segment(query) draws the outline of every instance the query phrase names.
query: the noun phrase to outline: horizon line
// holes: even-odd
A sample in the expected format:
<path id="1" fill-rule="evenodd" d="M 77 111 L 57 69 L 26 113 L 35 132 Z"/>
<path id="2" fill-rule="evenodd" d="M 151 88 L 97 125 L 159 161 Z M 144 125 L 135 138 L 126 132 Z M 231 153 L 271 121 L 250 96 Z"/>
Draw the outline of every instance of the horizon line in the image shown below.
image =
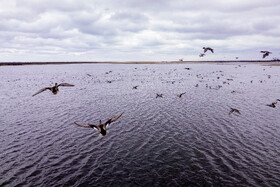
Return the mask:
<path id="1" fill-rule="evenodd" d="M 11 62 L 0 62 L 0 66 L 7 66 L 12 65 L 10 66 L 25 65 L 38 65 L 65 64 L 175 64 L 194 63 L 220 63 L 239 62 L 248 62 L 263 63 L 276 62 L 280 62 L 280 60 L 279 59 L 276 59 L 272 60 L 207 60 L 197 61 L 193 60 L 187 61 L 50 61 L 35 61 L 15 62 L 17 61 Z"/>

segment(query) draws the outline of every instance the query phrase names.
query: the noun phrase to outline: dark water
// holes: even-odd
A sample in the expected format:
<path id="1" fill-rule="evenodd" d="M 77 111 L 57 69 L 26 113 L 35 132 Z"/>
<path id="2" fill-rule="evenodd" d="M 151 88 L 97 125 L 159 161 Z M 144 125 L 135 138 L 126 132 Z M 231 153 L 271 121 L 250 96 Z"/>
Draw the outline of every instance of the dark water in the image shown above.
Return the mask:
<path id="1" fill-rule="evenodd" d="M 271 67 L 254 64 L 228 65 L 206 64 L 187 64 L 183 65 L 56 65 L 5 67 L 0 68 L 0 186 L 152 186 L 280 186 L 280 103 L 273 108 L 265 106 L 280 98 L 280 66 Z M 122 112 L 125 112 L 120 119 L 108 127 L 109 132 L 107 136 L 101 138 L 96 130 L 76 126 L 73 122 L 98 123 L 99 119 L 105 120 Z M 46 86 L 50 86 L 56 82 L 65 82 L 75 84 L 75 87 L 61 87 L 58 95 L 52 95 L 48 90 L 32 98 L 35 92 Z M 240 109 L 241 115 L 235 113 L 228 115 L 230 107 Z M 163 93 L 163 98 L 155 98 L 156 93 Z M 181 99 L 176 95 L 185 92 Z M 139 84 L 137 91 L 131 88 Z"/>

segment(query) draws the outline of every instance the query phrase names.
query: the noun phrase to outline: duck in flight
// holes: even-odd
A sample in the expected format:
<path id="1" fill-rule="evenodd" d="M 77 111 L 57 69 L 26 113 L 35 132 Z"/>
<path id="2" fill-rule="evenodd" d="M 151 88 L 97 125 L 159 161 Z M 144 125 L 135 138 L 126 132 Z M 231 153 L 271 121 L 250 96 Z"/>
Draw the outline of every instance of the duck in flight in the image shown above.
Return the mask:
<path id="1" fill-rule="evenodd" d="M 99 122 L 99 125 L 91 124 L 84 124 L 76 122 L 74 122 L 76 125 L 88 128 L 94 128 L 98 130 L 101 136 L 104 136 L 109 133 L 108 132 L 106 129 L 107 125 L 108 125 L 120 118 L 124 112 L 112 118 L 107 120 L 105 123 L 102 123 L 101 119 Z"/>
<path id="2" fill-rule="evenodd" d="M 138 84 L 137 86 L 133 86 L 132 90 L 133 89 L 137 89 L 138 88 Z"/>
<path id="3" fill-rule="evenodd" d="M 180 98 L 185 94 L 187 93 L 185 92 L 178 95 L 179 99 Z"/>
<path id="4" fill-rule="evenodd" d="M 268 55 L 272 53 L 268 51 L 260 51 L 260 53 L 263 53 L 263 58 L 268 57 L 266 56 L 270 56 Z"/>
<path id="5" fill-rule="evenodd" d="M 206 55 L 204 53 L 200 53 L 199 57 L 204 57 Z"/>
<path id="6" fill-rule="evenodd" d="M 213 54 L 214 52 L 214 50 L 212 48 L 208 47 L 203 47 L 204 51 L 205 54 L 208 50 L 212 52 Z"/>
<path id="7" fill-rule="evenodd" d="M 234 108 L 231 108 L 230 113 L 229 111 L 229 115 L 234 112 L 239 113 L 237 114 L 241 114 L 239 110 Z"/>
<path id="8" fill-rule="evenodd" d="M 267 104 L 267 106 L 274 108 L 275 108 L 278 101 L 280 101 L 280 99 L 277 99 L 276 101 L 270 104 Z"/>
<path id="9" fill-rule="evenodd" d="M 61 86 L 66 86 L 70 87 L 74 86 L 74 85 L 66 83 L 63 83 L 59 84 L 55 83 L 55 86 L 51 87 L 47 87 L 43 88 L 31 96 L 34 96 L 46 90 L 50 90 L 55 96 L 57 94 L 59 90 L 58 87 Z"/>
<path id="10" fill-rule="evenodd" d="M 156 98 L 161 97 L 162 99 L 163 95 L 164 94 L 158 94 L 157 93 Z"/>

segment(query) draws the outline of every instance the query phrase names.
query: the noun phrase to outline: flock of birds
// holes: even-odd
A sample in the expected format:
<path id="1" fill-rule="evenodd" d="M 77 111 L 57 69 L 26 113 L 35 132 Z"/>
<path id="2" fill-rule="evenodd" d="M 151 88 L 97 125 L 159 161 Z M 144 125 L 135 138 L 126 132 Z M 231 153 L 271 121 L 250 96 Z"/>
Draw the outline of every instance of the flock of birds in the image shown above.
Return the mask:
<path id="1" fill-rule="evenodd" d="M 99 124 L 90 124 L 74 122 L 77 125 L 83 127 L 89 128 L 93 128 L 98 130 L 101 136 L 105 136 L 108 132 L 106 129 L 107 125 L 108 125 L 120 118 L 123 114 L 122 112 L 121 114 L 120 114 L 109 119 L 104 123 L 103 124 L 101 120 L 100 119 Z M 54 83 L 56 84 L 52 87 L 46 87 L 39 90 L 39 91 L 31 96 L 35 96 L 47 90 L 51 91 L 55 96 L 59 91 L 59 87 L 71 87 L 75 86 L 73 84 L 65 83 L 59 83 L 61 84 Z M 240 115 L 241 113 L 238 109 L 230 107 L 229 115 L 233 114 L 231 113 L 236 113 Z M 280 99 L 275 100 L 277 101 L 271 102 L 273 103 L 265 105 L 270 107 L 275 108 L 277 103 L 280 101 Z M 210 85 L 206 84 L 206 88 L 218 90 L 223 86 L 219 85 L 215 87 L 211 87 Z M 216 71 L 211 73 L 221 73 L 219 74 L 215 74 L 218 76 L 217 79 L 220 79 L 220 76 L 224 76 L 223 71 Z M 203 78 L 206 78 L 201 74 L 197 74 L 196 77 L 200 79 L 199 82 L 204 82 Z M 208 50 L 214 53 L 213 49 L 209 47 L 203 47 L 205 54 Z M 233 81 L 233 79 L 229 78 L 225 80 L 227 81 L 223 81 L 223 84 L 230 84 L 229 81 Z M 161 93 L 156 93 L 155 99 L 156 98 L 163 98 L 163 94 Z M 176 95 L 178 98 L 182 98 L 186 93 L 187 92 L 184 92 Z M 266 56 L 270 54 L 270 52 L 266 51 L 260 51 L 266 55 Z M 139 85 L 137 85 L 132 87 L 133 91 L 134 89 L 138 89 Z M 108 71 L 110 72 L 106 72 L 106 74 L 112 73 L 112 71 Z M 191 70 L 191 68 L 184 68 L 187 70 Z M 195 87 L 199 87 L 199 84 L 196 84 Z M 112 83 L 112 81 L 107 81 L 107 83 Z M 235 93 L 237 91 L 231 91 L 231 93 Z M 171 81 L 172 84 L 176 83 L 174 82 L 176 81 Z M 269 80 L 271 77 L 269 74 L 268 76 Z M 90 76 L 92 75 L 88 74 L 86 75 Z M 260 83 L 262 83 L 262 80 L 260 80 Z M 250 82 L 253 83 L 252 79 Z M 241 67 L 241 65 L 238 66 Z"/>
<path id="2" fill-rule="evenodd" d="M 91 124 L 86 124 L 75 122 L 74 122 L 76 125 L 88 128 L 94 128 L 98 130 L 101 136 L 105 136 L 108 132 L 106 129 L 107 125 L 108 125 L 115 121 L 121 117 L 123 113 L 121 113 L 121 114 L 109 119 L 104 123 L 102 123 L 101 119 L 99 125 Z M 72 87 L 75 85 L 67 83 L 63 83 L 59 84 L 55 83 L 55 86 L 51 87 L 46 87 L 39 90 L 39 91 L 32 95 L 33 96 L 34 96 L 43 92 L 47 90 L 50 90 L 55 96 L 58 93 L 59 89 L 58 87 L 61 86 Z"/>
<path id="3" fill-rule="evenodd" d="M 210 47 L 203 47 L 204 53 L 201 53 L 200 52 L 199 57 L 204 57 L 205 56 L 207 51 L 212 51 L 210 52 L 214 53 L 214 49 Z M 263 53 L 263 58 L 265 58 L 271 54 L 273 53 L 269 51 L 260 51 L 260 53 Z M 239 57 L 236 57 L 237 60 Z"/>

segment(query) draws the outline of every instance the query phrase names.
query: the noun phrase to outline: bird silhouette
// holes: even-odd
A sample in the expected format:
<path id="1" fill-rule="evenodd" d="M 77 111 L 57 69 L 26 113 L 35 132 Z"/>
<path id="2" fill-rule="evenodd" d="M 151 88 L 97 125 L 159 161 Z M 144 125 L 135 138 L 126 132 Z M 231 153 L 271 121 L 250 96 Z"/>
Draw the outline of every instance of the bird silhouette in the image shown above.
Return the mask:
<path id="1" fill-rule="evenodd" d="M 74 86 L 74 85 L 66 83 L 63 83 L 59 84 L 55 83 L 55 86 L 51 87 L 47 87 L 43 88 L 31 96 L 34 96 L 46 90 L 50 90 L 55 96 L 57 94 L 59 90 L 58 87 L 61 86 L 66 86 L 70 87 Z"/>
<path id="2" fill-rule="evenodd" d="M 161 97 L 162 99 L 163 95 L 164 94 L 158 94 L 157 93 L 156 98 Z"/>
<path id="3" fill-rule="evenodd" d="M 104 136 L 108 134 L 108 131 L 106 129 L 107 125 L 108 125 L 120 118 L 124 112 L 112 118 L 107 120 L 105 123 L 101 123 L 103 122 L 100 120 L 99 121 L 99 125 L 91 124 L 86 124 L 75 122 L 74 122 L 76 125 L 88 128 L 94 128 L 98 130 L 101 136 Z"/>
<path id="4" fill-rule="evenodd" d="M 186 92 L 179 94 L 178 97 L 181 98 Z"/>
<path id="5" fill-rule="evenodd" d="M 237 114 L 241 114 L 239 110 L 234 108 L 231 108 L 230 113 L 229 111 L 229 115 L 234 112 L 239 113 Z"/>
<path id="6" fill-rule="evenodd" d="M 275 108 L 278 101 L 280 101 L 278 98 L 276 101 L 270 104 L 267 104 L 267 106 L 274 108 Z"/>
<path id="7" fill-rule="evenodd" d="M 137 86 L 133 86 L 132 90 L 133 89 L 137 89 L 138 88 L 138 84 Z"/>
<path id="8" fill-rule="evenodd" d="M 214 50 L 212 48 L 208 47 L 203 47 L 204 51 L 205 54 L 208 50 L 212 52 L 213 54 L 214 52 Z"/>
<path id="9" fill-rule="evenodd" d="M 263 58 L 268 57 L 266 56 L 270 56 L 268 55 L 272 53 L 268 51 L 260 51 L 260 53 L 263 53 Z"/>
<path id="10" fill-rule="evenodd" d="M 204 53 L 200 53 L 199 57 L 204 57 L 206 55 Z"/>

